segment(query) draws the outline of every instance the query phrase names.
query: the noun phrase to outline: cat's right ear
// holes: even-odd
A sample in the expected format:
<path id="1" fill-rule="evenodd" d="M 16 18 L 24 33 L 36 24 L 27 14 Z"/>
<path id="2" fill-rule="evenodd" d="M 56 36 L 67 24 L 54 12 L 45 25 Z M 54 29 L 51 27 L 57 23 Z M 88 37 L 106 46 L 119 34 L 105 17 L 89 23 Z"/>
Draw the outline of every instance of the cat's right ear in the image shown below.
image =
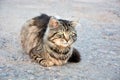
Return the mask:
<path id="1" fill-rule="evenodd" d="M 48 25 L 51 29 L 59 27 L 59 22 L 55 17 L 51 17 L 49 21 Z"/>

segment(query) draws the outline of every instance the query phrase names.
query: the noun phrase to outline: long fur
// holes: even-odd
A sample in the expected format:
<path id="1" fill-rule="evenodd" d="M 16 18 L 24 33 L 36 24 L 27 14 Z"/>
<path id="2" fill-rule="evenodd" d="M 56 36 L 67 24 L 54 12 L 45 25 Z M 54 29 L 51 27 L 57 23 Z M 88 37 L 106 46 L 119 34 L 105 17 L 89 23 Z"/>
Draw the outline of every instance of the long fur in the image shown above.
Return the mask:
<path id="1" fill-rule="evenodd" d="M 71 62 L 79 62 L 80 60 L 80 55 L 78 51 L 76 49 L 72 47 L 72 45 L 65 47 L 59 46 L 54 44 L 55 42 L 51 40 L 57 40 L 55 36 L 56 35 L 58 35 L 57 32 L 55 32 L 55 30 L 50 32 L 48 28 L 50 27 L 48 26 L 50 23 L 51 16 L 45 15 L 47 14 L 42 14 L 42 15 L 31 19 L 26 22 L 23 27 L 21 31 L 21 43 L 24 51 L 29 54 L 31 58 L 41 65 L 46 67 L 56 65 L 62 65 L 68 62 L 68 61 Z M 64 26 L 62 26 L 66 31 L 67 29 L 70 33 L 74 29 L 71 25 L 70 21 L 59 19 L 58 22 L 59 22 Z M 73 40 L 71 37 L 71 41 L 73 42 L 76 41 L 76 37 L 73 37 Z M 56 23 L 52 24 L 54 25 L 55 24 L 56 26 Z M 70 29 L 71 31 L 69 31 Z M 53 33 L 54 31 L 55 33 Z M 76 36 L 75 34 L 74 36 Z"/>

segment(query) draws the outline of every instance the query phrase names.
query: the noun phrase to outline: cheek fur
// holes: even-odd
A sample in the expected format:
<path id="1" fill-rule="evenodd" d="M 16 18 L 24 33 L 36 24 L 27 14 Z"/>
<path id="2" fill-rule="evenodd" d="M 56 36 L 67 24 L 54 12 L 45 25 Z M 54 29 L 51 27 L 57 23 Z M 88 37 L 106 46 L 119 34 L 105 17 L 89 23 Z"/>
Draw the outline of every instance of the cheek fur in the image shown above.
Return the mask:
<path id="1" fill-rule="evenodd" d="M 61 46 L 65 47 L 70 46 L 75 42 L 72 40 L 67 41 L 64 39 L 54 39 L 53 41 L 55 45 Z"/>
<path id="2" fill-rule="evenodd" d="M 57 45 L 61 45 L 61 39 L 54 39 L 53 42 Z"/>

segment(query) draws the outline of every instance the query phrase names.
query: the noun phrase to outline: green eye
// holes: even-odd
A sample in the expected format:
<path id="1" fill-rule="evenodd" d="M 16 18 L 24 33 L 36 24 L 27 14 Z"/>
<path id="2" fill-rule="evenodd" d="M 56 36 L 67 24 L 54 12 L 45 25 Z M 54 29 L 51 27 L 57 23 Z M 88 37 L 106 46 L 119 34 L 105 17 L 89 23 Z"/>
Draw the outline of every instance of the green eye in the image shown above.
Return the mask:
<path id="1" fill-rule="evenodd" d="M 76 33 L 72 33 L 72 36 L 76 36 Z"/>
<path id="2" fill-rule="evenodd" d="M 58 35 L 58 38 L 61 38 L 61 35 Z"/>
<path id="3" fill-rule="evenodd" d="M 63 37 L 63 33 L 59 33 L 57 36 L 59 37 L 57 38 L 62 38 Z"/>

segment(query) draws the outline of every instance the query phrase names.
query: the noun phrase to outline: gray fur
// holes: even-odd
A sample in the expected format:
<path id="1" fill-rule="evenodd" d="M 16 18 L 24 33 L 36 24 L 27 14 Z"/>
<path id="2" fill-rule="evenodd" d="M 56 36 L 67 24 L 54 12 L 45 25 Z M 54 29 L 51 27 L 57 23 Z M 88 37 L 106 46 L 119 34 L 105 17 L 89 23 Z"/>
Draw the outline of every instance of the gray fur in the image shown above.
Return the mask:
<path id="1" fill-rule="evenodd" d="M 51 17 L 45 14 L 41 14 L 43 15 L 30 19 L 32 20 L 28 20 L 24 25 L 21 31 L 21 43 L 24 51 L 29 54 L 31 58 L 43 66 L 47 67 L 49 66 L 58 65 L 62 65 L 68 62 L 69 59 L 73 53 L 74 48 L 73 50 L 72 44 L 76 41 L 77 37 L 77 35 L 75 29 L 75 24 L 71 21 L 59 19 L 57 19 L 53 17 Z"/>

